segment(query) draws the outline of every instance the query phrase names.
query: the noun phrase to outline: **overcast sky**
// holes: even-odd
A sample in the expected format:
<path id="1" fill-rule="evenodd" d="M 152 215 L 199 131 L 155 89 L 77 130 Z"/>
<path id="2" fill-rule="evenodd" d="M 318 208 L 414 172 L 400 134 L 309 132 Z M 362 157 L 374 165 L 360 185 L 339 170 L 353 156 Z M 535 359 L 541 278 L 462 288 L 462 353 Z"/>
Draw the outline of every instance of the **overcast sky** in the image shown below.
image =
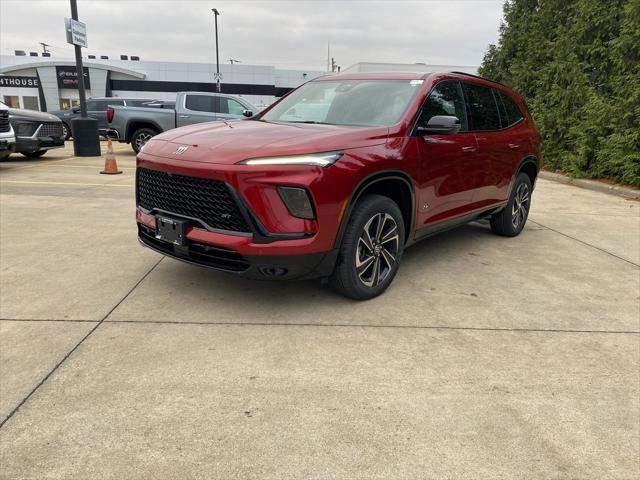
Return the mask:
<path id="1" fill-rule="evenodd" d="M 319 0 L 274 1 L 264 0 L 205 1 L 121 0 L 78 0 L 80 20 L 87 24 L 89 48 L 83 54 L 109 55 L 113 59 L 121 54 L 138 55 L 144 60 L 206 62 L 215 62 L 212 7 L 219 9 L 220 62 L 226 64 L 231 57 L 247 64 L 274 65 L 281 68 L 325 70 L 327 61 L 327 42 L 331 41 L 331 54 L 344 69 L 357 61 L 411 63 L 418 62 L 448 65 L 479 65 L 488 45 L 496 42 L 502 14 L 502 0 L 450 0 L 380 1 L 358 0 L 331 1 Z M 70 16 L 69 0 L 0 0 L 0 49 L 3 54 L 13 54 L 13 50 L 42 51 L 39 42 L 51 43 L 54 56 L 73 57 L 73 48 L 65 43 L 64 18 Z"/>

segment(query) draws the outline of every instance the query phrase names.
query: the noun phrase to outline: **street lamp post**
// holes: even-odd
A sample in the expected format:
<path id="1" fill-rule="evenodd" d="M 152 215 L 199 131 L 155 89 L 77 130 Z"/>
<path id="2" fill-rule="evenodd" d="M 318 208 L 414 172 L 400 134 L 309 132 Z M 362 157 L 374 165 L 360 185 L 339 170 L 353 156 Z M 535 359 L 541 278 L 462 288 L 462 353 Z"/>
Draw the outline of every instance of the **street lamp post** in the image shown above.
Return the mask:
<path id="1" fill-rule="evenodd" d="M 80 107 L 81 114 L 80 118 L 73 118 L 70 123 L 73 138 L 74 152 L 75 156 L 99 156 L 101 153 L 98 132 L 98 121 L 94 118 L 88 117 L 87 112 L 84 71 L 81 48 L 78 41 L 74 41 L 77 76 L 77 84 L 79 93 Z M 72 20 L 78 22 L 78 15 L 77 0 L 70 0 Z M 86 36 L 84 43 L 86 47 Z"/>
<path id="2" fill-rule="evenodd" d="M 218 36 L 217 17 L 219 13 L 217 9 L 213 8 L 212 11 L 214 14 L 215 41 L 216 53 L 216 90 L 219 94 L 221 91 L 220 75 L 219 62 Z"/>

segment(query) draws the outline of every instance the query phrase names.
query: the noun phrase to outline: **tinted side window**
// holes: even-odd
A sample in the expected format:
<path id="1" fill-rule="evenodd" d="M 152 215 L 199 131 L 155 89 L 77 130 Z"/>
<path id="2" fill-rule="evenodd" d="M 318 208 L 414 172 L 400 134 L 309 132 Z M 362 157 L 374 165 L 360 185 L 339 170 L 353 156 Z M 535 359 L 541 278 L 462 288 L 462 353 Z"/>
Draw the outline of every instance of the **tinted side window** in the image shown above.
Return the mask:
<path id="1" fill-rule="evenodd" d="M 102 103 L 101 108 L 102 110 L 106 110 L 110 105 L 117 106 L 122 106 L 126 103 L 122 100 L 107 100 L 103 102 Z"/>
<path id="2" fill-rule="evenodd" d="M 455 81 L 444 81 L 437 84 L 430 92 L 422 108 L 418 122 L 418 126 L 426 126 L 429 120 L 435 116 L 455 116 L 459 118 L 461 123 L 461 132 L 468 131 L 468 124 L 462 89 L 459 82 Z"/>
<path id="3" fill-rule="evenodd" d="M 99 105 L 99 103 L 100 102 L 88 100 L 90 101 L 87 101 L 87 110 L 90 111 L 98 111 L 100 110 Z"/>
<path id="4" fill-rule="evenodd" d="M 485 87 L 480 85 L 465 83 L 465 93 L 469 107 L 470 113 L 470 119 L 471 129 L 476 131 L 499 130 L 501 127 L 499 114 L 496 102 L 491 88 Z"/>
<path id="5" fill-rule="evenodd" d="M 524 118 L 523 113 L 513 99 L 508 95 L 503 92 L 500 92 L 500 96 L 504 105 L 507 114 L 508 122 L 509 126 L 514 124 Z"/>
<path id="6" fill-rule="evenodd" d="M 221 97 L 220 100 L 220 113 L 235 115 L 239 115 L 239 116 L 243 114 L 244 108 L 240 103 L 232 99 Z"/>
<path id="7" fill-rule="evenodd" d="M 195 111 L 208 112 L 212 113 L 216 111 L 215 106 L 215 101 L 216 97 L 212 96 L 198 95 L 187 95 L 186 98 L 185 107 L 190 110 Z"/>

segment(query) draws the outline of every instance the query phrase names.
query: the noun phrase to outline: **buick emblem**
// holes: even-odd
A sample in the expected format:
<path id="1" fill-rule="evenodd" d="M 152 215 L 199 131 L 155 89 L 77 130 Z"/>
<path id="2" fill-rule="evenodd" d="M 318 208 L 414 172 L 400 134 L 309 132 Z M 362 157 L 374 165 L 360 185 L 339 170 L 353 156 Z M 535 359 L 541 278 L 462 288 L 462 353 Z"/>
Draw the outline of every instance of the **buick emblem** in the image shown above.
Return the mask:
<path id="1" fill-rule="evenodd" d="M 174 154 L 176 155 L 180 155 L 187 151 L 189 147 L 184 145 L 183 146 L 179 146 L 175 151 Z"/>

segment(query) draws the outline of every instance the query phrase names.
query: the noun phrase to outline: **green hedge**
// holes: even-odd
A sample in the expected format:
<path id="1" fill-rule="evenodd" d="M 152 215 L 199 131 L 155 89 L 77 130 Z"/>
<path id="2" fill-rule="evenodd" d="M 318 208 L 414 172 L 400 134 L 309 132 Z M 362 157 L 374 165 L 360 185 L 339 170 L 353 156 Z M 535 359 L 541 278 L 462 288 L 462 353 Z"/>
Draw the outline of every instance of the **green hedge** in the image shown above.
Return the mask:
<path id="1" fill-rule="evenodd" d="M 501 27 L 499 45 L 490 45 L 480 68 L 480 74 L 513 87 L 524 96 L 543 138 L 543 162 L 549 168 L 563 171 L 577 177 L 602 177 L 640 186 L 640 0 L 508 0 L 504 7 L 504 23 Z"/>

